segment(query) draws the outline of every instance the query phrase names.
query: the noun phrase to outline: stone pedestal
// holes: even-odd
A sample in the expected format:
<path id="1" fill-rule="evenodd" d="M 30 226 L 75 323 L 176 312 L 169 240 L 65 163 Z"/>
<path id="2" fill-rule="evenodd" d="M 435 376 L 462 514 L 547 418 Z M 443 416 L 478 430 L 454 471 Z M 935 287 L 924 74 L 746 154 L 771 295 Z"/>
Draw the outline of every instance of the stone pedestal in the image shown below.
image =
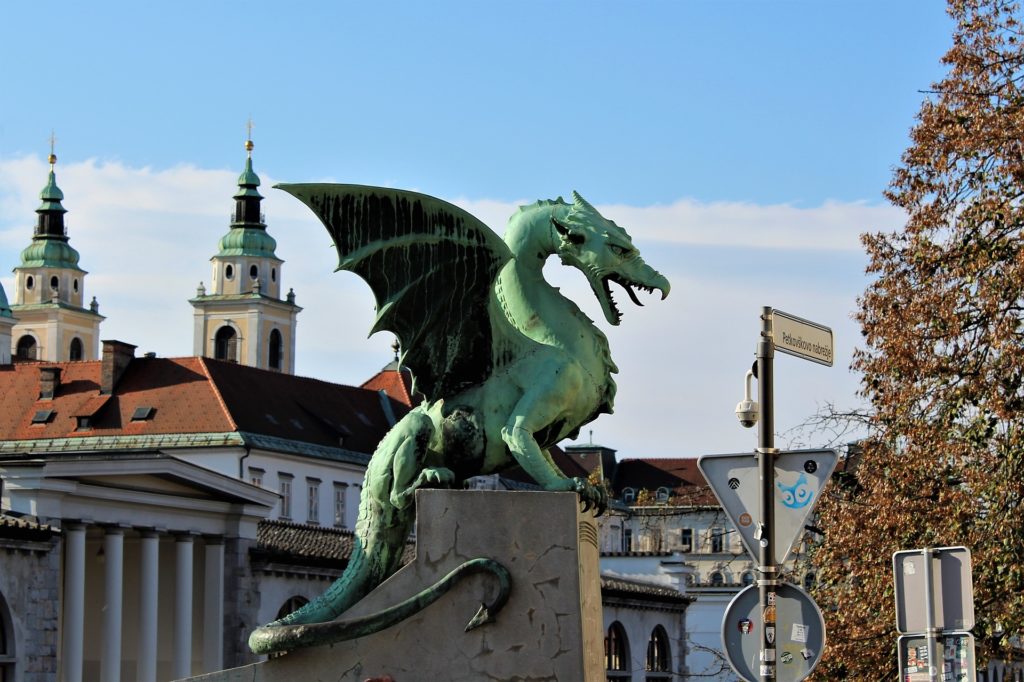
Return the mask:
<path id="1" fill-rule="evenodd" d="M 468 559 L 483 557 L 494 559 L 510 570 L 512 594 L 495 622 L 466 633 L 463 629 L 482 603 L 496 594 L 496 581 L 490 575 L 470 575 L 438 601 L 410 619 L 376 634 L 326 647 L 296 651 L 268 661 L 194 678 L 206 682 L 263 682 L 291 680 L 357 682 L 390 676 L 394 682 L 496 680 L 537 681 L 544 680 L 581 681 L 604 680 L 602 625 L 597 526 L 591 513 L 582 514 L 574 493 L 423 490 L 417 493 L 417 543 L 415 560 L 391 577 L 342 618 L 378 611 L 422 590 Z"/>

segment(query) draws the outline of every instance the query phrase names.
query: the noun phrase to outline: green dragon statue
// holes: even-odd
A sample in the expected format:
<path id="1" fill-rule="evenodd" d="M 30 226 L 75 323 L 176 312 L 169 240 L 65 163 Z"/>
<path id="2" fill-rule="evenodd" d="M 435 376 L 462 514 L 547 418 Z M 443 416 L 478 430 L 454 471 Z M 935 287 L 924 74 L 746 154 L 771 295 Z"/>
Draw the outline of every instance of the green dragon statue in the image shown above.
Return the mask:
<path id="1" fill-rule="evenodd" d="M 415 517 L 414 493 L 417 488 L 455 485 L 472 476 L 497 472 L 518 464 L 547 491 L 575 491 L 587 507 L 605 508 L 606 491 L 582 478 L 569 478 L 557 468 L 546 449 L 564 439 L 577 437 L 580 427 L 613 407 L 616 367 L 610 356 L 606 337 L 579 308 L 543 279 L 542 267 L 550 254 L 585 274 L 609 324 L 618 325 L 622 317 L 611 294 L 610 282 L 617 282 L 639 306 L 634 288 L 668 295 L 670 283 L 644 262 L 625 230 L 608 220 L 574 191 L 573 202 L 544 200 L 521 208 L 509 221 L 503 241 L 475 217 L 447 202 L 414 192 L 353 185 L 293 184 L 277 186 L 307 204 L 328 228 L 339 254 L 339 269 L 353 271 L 369 283 L 376 297 L 377 315 L 372 331 L 392 330 L 402 343 L 402 363 L 412 370 L 415 387 L 426 399 L 393 427 L 377 447 L 368 466 L 359 509 L 354 550 L 344 574 L 318 598 L 285 617 L 255 630 L 248 641 L 254 653 L 269 653 L 354 638 L 387 627 L 436 599 L 466 572 L 491 572 L 499 582 L 498 598 L 481 608 L 466 630 L 490 621 L 508 596 L 509 575 L 500 564 L 477 558 L 452 572 L 437 585 L 384 612 L 358 619 L 335 620 L 399 568 L 404 545 Z"/>

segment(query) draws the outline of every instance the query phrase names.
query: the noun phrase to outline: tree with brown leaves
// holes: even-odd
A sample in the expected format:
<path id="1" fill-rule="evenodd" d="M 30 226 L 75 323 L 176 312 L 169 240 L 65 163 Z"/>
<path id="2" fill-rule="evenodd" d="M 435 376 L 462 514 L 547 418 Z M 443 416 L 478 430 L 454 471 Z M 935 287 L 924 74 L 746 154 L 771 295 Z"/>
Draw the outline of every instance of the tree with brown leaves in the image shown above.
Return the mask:
<path id="1" fill-rule="evenodd" d="M 886 197 L 908 213 L 904 230 L 863 236 L 874 280 L 861 298 L 858 316 L 866 346 L 856 354 L 853 367 L 863 375 L 862 394 L 870 403 L 870 433 L 843 486 L 833 488 L 820 507 L 820 524 L 828 533 L 814 560 L 819 567 L 818 600 L 826 614 L 830 644 L 817 679 L 895 680 L 896 661 L 891 554 L 902 549 L 966 544 L 973 554 L 979 660 L 1009 655 L 1012 636 L 1024 636 L 1024 205 L 1024 47 L 1019 6 L 1005 0 L 949 0 L 949 11 L 956 24 L 952 47 L 943 59 L 949 74 L 929 92 Z"/>

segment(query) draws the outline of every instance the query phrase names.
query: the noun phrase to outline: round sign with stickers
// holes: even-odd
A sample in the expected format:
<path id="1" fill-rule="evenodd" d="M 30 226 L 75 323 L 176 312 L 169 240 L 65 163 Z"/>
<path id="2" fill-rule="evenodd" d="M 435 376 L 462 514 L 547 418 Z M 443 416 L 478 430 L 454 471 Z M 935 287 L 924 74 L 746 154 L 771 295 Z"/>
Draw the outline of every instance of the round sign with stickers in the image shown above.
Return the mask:
<path id="1" fill-rule="evenodd" d="M 756 584 L 746 587 L 736 595 L 727 607 L 722 625 L 722 637 L 726 656 L 737 675 L 748 682 L 760 682 L 762 667 L 773 667 L 776 682 L 800 682 L 809 676 L 820 660 L 825 644 L 825 624 L 820 610 L 812 597 L 799 587 L 785 583 L 776 586 L 775 603 L 766 607 L 761 606 L 759 589 Z M 768 638 L 775 646 L 762 651 L 762 625 L 767 620 Z"/>

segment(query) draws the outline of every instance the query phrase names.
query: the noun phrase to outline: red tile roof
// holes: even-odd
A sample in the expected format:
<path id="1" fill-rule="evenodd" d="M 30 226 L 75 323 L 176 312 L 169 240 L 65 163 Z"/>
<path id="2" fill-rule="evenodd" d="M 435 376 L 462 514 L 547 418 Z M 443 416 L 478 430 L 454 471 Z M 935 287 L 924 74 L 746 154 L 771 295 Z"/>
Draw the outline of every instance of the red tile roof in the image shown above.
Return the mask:
<path id="1" fill-rule="evenodd" d="M 645 458 L 643 459 L 625 459 L 619 462 L 617 466 L 613 486 L 615 496 L 621 498 L 622 492 L 627 487 L 636 491 L 647 490 L 653 493 L 663 487 L 670 491 L 670 504 L 695 505 L 716 505 L 717 502 L 706 481 L 697 467 L 697 458 Z"/>
<path id="2" fill-rule="evenodd" d="M 393 362 L 386 366 L 379 372 L 361 385 L 360 388 L 376 391 L 382 390 L 392 398 L 410 407 L 414 407 L 420 404 L 422 397 L 418 395 L 413 396 L 412 381 L 412 375 L 410 369 L 402 367 L 399 371 L 397 363 Z"/>
<path id="3" fill-rule="evenodd" d="M 350 559 L 355 539 L 353 530 L 304 524 L 299 524 L 276 520 L 261 520 L 257 529 L 257 545 L 251 550 L 251 554 L 267 561 L 290 563 L 300 565 L 344 568 Z M 415 541 L 407 540 L 403 553 L 402 564 L 408 564 L 415 556 Z"/>
<path id="4" fill-rule="evenodd" d="M 389 401 L 390 416 L 377 392 L 200 357 L 177 358 L 133 358 L 110 396 L 100 395 L 101 361 L 50 363 L 18 363 L 0 367 L 0 440 L 26 440 L 88 437 L 239 432 L 370 453 L 391 424 L 390 418 L 401 418 L 409 408 L 394 400 Z M 39 400 L 40 367 L 60 367 L 60 383 L 52 399 Z M 132 421 L 137 408 L 152 408 L 151 417 Z M 33 423 L 33 416 L 48 410 L 53 412 L 44 423 Z M 78 428 L 81 417 L 89 417 L 87 428 Z"/>

